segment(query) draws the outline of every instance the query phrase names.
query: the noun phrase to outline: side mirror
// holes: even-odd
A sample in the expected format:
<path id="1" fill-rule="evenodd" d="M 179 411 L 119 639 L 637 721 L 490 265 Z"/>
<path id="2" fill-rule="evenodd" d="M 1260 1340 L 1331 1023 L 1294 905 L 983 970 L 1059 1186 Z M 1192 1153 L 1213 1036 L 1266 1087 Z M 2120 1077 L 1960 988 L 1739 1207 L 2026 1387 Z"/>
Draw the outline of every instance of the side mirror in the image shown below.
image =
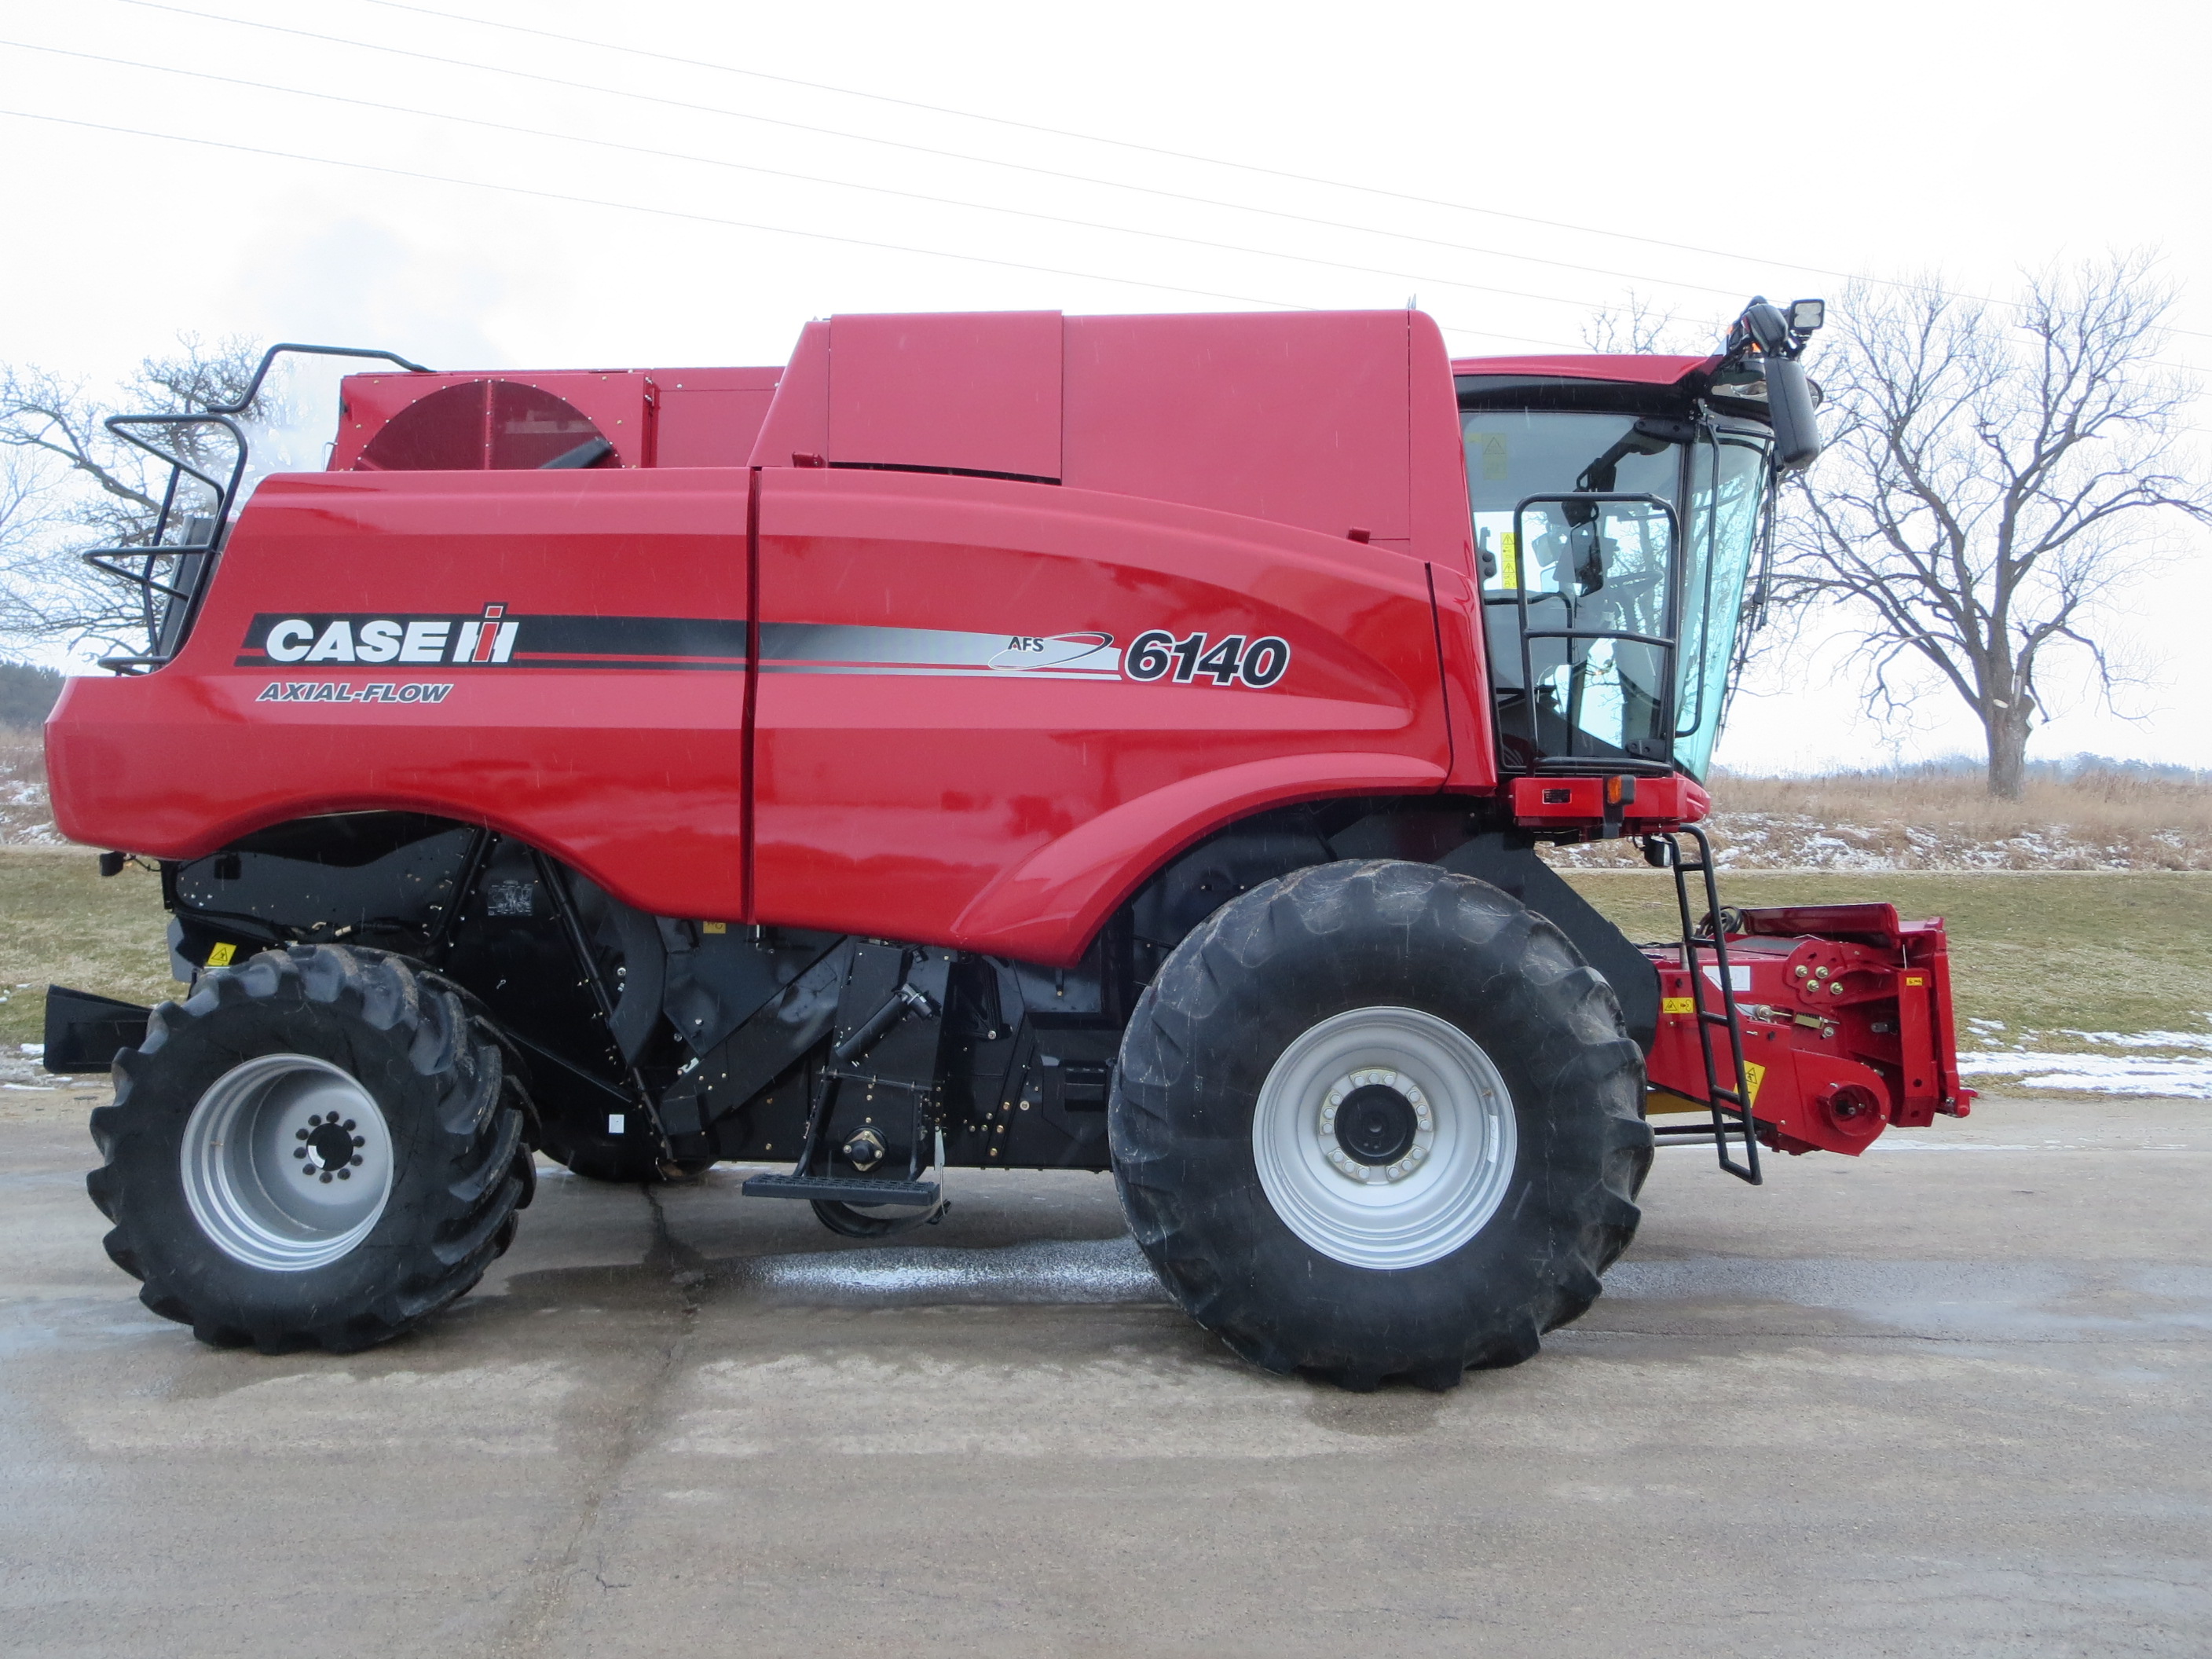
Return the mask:
<path id="1" fill-rule="evenodd" d="M 1768 411 L 1774 432 L 1777 465 L 1787 470 L 1802 470 L 1819 456 L 1821 447 L 1811 388 L 1802 363 L 1794 359 L 1766 355 L 1759 359 L 1766 383 Z"/>

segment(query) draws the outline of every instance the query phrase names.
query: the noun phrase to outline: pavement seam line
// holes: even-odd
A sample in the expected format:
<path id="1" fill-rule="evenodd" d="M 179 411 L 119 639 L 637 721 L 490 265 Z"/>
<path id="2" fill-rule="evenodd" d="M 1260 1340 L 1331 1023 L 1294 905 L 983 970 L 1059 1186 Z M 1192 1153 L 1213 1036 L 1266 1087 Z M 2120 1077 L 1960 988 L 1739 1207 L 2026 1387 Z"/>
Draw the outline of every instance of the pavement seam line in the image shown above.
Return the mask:
<path id="1" fill-rule="evenodd" d="M 559 1628 L 583 1554 L 610 1498 L 620 1488 L 628 1472 L 650 1443 L 665 1416 L 661 1405 L 695 1334 L 700 1305 L 698 1294 L 710 1280 L 699 1254 L 674 1237 L 659 1192 L 648 1182 L 639 1188 L 651 1214 L 654 1233 L 643 1265 L 671 1267 L 669 1281 L 678 1292 L 678 1327 L 640 1391 L 608 1457 L 587 1486 L 568 1542 L 558 1560 L 546 1566 L 532 1563 L 525 1579 L 535 1608 L 518 1610 L 495 1650 L 521 1656 L 542 1652 L 548 1633 Z M 602 1591 L 629 1587 L 607 1583 L 602 1559 L 590 1571 Z"/>

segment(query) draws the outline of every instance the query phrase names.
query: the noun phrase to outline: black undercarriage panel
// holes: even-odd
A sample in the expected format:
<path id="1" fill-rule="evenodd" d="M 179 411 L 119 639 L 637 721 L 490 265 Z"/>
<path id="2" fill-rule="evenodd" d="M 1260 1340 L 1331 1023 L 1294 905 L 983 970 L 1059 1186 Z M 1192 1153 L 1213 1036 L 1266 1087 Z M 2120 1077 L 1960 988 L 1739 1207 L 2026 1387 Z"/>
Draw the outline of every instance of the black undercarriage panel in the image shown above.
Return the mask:
<path id="1" fill-rule="evenodd" d="M 932 1166 L 1107 1170 L 1107 1104 L 1122 1029 L 1145 986 L 1188 932 L 1236 896 L 1292 870 L 1343 858 L 1414 859 L 1481 875 L 1551 915 L 1610 978 L 1647 1043 L 1657 983 L 1646 962 L 1535 858 L 1532 842 L 1489 823 L 1486 802 L 1425 798 L 1325 803 L 1265 814 L 1206 840 L 1158 872 L 1109 922 L 1080 963 L 1065 970 L 922 946 L 786 929 L 643 915 L 524 843 L 477 827 L 407 813 L 359 813 L 301 820 L 254 835 L 210 857 L 164 866 L 180 972 L 292 941 L 343 944 L 404 955 L 450 978 L 475 997 L 513 1042 L 550 1143 L 605 1146 L 642 1134 L 688 1168 L 720 1160 L 792 1165 L 798 1174 L 910 1181 Z"/>

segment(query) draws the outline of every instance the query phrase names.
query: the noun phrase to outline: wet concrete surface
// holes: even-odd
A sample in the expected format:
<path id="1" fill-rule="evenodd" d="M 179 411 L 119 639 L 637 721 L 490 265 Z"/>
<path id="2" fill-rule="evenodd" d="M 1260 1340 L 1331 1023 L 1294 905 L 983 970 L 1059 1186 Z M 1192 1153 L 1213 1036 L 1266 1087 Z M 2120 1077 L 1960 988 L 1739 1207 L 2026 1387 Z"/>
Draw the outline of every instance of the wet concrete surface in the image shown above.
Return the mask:
<path id="1" fill-rule="evenodd" d="M 89 1144 L 74 1122 L 0 1121 L 0 1647 L 11 1655 L 2203 1655 L 2212 1643 L 2212 1106 L 1993 1101 L 1966 1124 L 1893 1134 L 1865 1159 L 1778 1160 L 1765 1190 L 1746 1190 L 1687 1148 L 1662 1153 L 1639 1240 L 1594 1311 L 1530 1363 L 1438 1396 L 1403 1389 L 1359 1397 L 1245 1369 L 1158 1298 L 1103 1176 L 956 1174 L 945 1224 L 888 1242 L 836 1240 L 802 1206 L 739 1198 L 738 1170 L 657 1194 L 549 1178 L 514 1249 L 477 1293 L 409 1340 L 348 1358 L 211 1352 L 139 1307 L 81 1187 Z"/>

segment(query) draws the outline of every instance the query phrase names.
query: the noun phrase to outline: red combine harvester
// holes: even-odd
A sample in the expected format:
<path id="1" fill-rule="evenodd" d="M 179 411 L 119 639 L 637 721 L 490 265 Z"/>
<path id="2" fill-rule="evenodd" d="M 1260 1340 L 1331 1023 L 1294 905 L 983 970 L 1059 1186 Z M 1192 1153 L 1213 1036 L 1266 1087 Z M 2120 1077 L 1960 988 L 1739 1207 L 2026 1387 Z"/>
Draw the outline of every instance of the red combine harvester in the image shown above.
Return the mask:
<path id="1" fill-rule="evenodd" d="M 1778 476 L 1819 449 L 1800 354 L 1820 306 L 1752 304 L 1717 355 L 1453 360 L 1419 313 L 1062 318 L 1058 313 L 842 317 L 808 325 L 785 368 L 452 375 L 407 365 L 348 378 L 328 471 L 264 478 L 232 523 L 245 458 L 234 410 L 189 416 L 239 436 L 231 472 L 178 471 L 154 542 L 92 556 L 142 589 L 148 648 L 69 685 L 46 730 L 57 821 L 72 840 L 160 860 L 181 998 L 151 1012 L 57 989 L 48 1002 L 48 1065 L 115 1071 L 89 1188 L 146 1304 L 213 1342 L 353 1349 L 391 1337 L 465 1291 L 514 1236 L 538 1151 L 585 1177 L 647 1182 L 745 1162 L 748 1195 L 805 1201 L 837 1232 L 871 1237 L 940 1217 L 943 1168 L 1113 1170 L 1135 1236 L 1176 1300 L 1251 1361 L 1362 1387 L 1518 1361 L 1590 1304 L 1632 1232 L 1655 1140 L 1697 1139 L 1753 1182 L 1761 1148 L 1858 1153 L 1887 1127 L 1961 1114 L 1942 928 L 1880 904 L 1724 911 L 1698 819 Z M 1680 937 L 1632 945 L 1539 858 L 1539 844 L 1622 837 L 1673 877 Z"/>

